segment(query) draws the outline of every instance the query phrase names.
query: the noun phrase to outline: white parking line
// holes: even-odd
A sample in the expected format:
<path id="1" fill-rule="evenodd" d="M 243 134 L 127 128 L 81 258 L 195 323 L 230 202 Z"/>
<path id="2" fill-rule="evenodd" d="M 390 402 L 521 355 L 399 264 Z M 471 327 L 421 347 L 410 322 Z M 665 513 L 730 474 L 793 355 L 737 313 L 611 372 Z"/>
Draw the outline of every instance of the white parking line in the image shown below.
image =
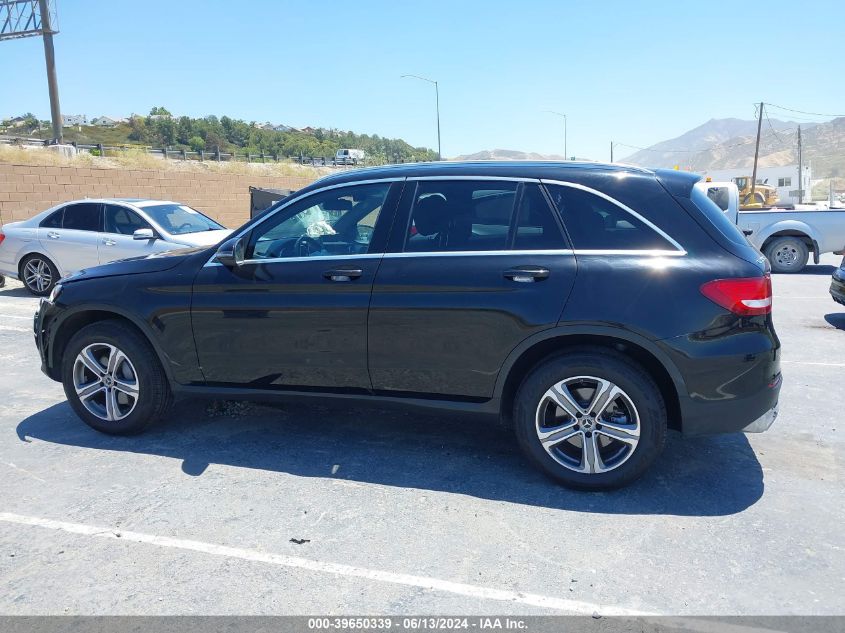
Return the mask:
<path id="1" fill-rule="evenodd" d="M 33 332 L 32 328 L 23 328 L 11 326 L 0 325 L 0 330 L 5 331 L 10 331 L 27 333 L 31 333 Z"/>
<path id="2" fill-rule="evenodd" d="M 4 512 L 0 512 L 0 521 L 13 524 L 45 528 L 73 534 L 149 544 L 159 547 L 193 551 L 218 556 L 336 575 L 409 586 L 481 599 L 515 603 L 576 614 L 591 614 L 633 616 L 654 615 L 635 610 L 510 590 L 497 589 L 434 578 L 365 568 L 215 544 L 110 528 L 52 520 Z"/>
<path id="3" fill-rule="evenodd" d="M 784 360 L 780 360 L 781 364 L 792 364 L 805 365 L 818 366 L 841 367 L 845 367 L 845 363 L 830 363 L 820 362 L 804 361 Z"/>
<path id="4" fill-rule="evenodd" d="M 6 315 L 0 314 L 0 319 L 18 319 L 31 321 L 33 320 L 33 316 L 31 315 L 27 316 L 15 315 Z"/>

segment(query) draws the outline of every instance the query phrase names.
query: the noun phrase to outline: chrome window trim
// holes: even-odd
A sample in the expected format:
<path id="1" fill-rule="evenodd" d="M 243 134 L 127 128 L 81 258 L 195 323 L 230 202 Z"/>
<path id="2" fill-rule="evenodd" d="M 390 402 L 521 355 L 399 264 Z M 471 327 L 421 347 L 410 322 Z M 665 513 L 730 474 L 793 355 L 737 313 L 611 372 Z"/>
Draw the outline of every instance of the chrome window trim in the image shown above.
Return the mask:
<path id="1" fill-rule="evenodd" d="M 677 241 L 656 225 L 623 203 L 612 197 L 598 190 L 576 183 L 546 179 L 541 179 L 541 183 L 545 185 L 550 184 L 563 186 L 581 190 L 597 196 L 617 206 L 621 209 L 635 217 L 648 226 L 669 242 L 671 244 L 676 247 L 677 251 L 665 251 L 664 254 L 669 253 L 674 253 L 678 255 L 685 255 L 686 251 Z M 609 251 L 601 251 L 605 253 L 627 253 L 645 252 L 636 250 L 628 251 L 623 250 Z M 589 251 L 581 251 L 585 254 L 593 254 Z M 567 220 L 562 218 L 565 226 Z"/>
<path id="2" fill-rule="evenodd" d="M 275 258 L 243 260 L 243 265 L 255 265 L 288 262 L 323 261 L 334 261 L 340 259 L 380 259 L 385 255 L 381 253 L 368 254 L 328 255 Z M 223 266 L 222 264 L 212 261 L 208 261 L 203 267 Z"/>
<path id="3" fill-rule="evenodd" d="M 332 184 L 309 191 L 302 195 L 298 196 L 293 194 L 290 199 L 286 199 L 279 207 L 265 217 L 257 224 L 249 229 L 245 229 L 236 234 L 230 234 L 226 241 L 241 237 L 249 231 L 261 225 L 277 214 L 293 204 L 317 194 L 337 188 L 382 183 L 388 183 L 401 182 L 407 179 L 403 177 L 388 177 L 381 178 L 347 182 Z M 220 265 L 215 263 L 216 251 L 203 267 L 214 265 Z M 268 263 L 270 260 L 247 260 L 251 262 L 257 261 L 263 263 Z M 289 261 L 295 258 L 273 258 L 285 261 Z M 328 259 L 335 259 L 339 256 L 324 256 Z M 383 254 L 379 253 L 374 255 L 379 257 Z M 304 259 L 316 259 L 314 257 Z"/>
<path id="4" fill-rule="evenodd" d="M 574 251 L 570 249 L 519 250 L 508 250 L 503 249 L 499 250 L 459 251 L 432 251 L 410 252 L 397 252 L 384 254 L 384 258 L 432 257 L 465 256 L 506 256 L 557 255 L 573 255 Z"/>
<path id="5" fill-rule="evenodd" d="M 442 176 L 408 176 L 406 180 L 409 181 L 491 181 L 514 182 L 530 182 L 539 183 L 542 181 L 538 178 L 499 176 L 488 176 L 456 175 L 444 175 Z"/>
<path id="6" fill-rule="evenodd" d="M 605 255 L 627 256 L 670 257 L 679 257 L 687 255 L 687 251 L 681 250 L 651 249 L 616 249 L 575 249 L 573 252 L 577 255 L 587 256 L 592 255 L 604 256 Z"/>
<path id="7" fill-rule="evenodd" d="M 398 259 L 416 257 L 447 257 L 486 256 L 514 256 L 527 257 L 540 255 L 545 256 L 633 256 L 656 257 L 678 257 L 686 255 L 686 251 L 668 250 L 629 250 L 597 249 L 593 250 L 585 249 L 552 249 L 530 250 L 516 250 L 458 251 L 405 252 L 321 256 L 257 259 L 247 260 L 243 264 L 257 265 L 290 262 L 319 261 L 330 261 L 340 259 Z M 223 266 L 219 262 L 209 261 L 203 267 Z"/>

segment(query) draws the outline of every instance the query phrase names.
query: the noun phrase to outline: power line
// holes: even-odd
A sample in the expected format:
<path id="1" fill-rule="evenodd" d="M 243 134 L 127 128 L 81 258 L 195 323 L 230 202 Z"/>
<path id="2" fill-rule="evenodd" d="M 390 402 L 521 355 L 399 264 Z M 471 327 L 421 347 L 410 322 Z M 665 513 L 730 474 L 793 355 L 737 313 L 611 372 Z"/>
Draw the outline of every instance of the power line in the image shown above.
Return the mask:
<path id="1" fill-rule="evenodd" d="M 838 118 L 839 117 L 845 117 L 845 114 L 829 114 L 809 112 L 785 107 L 770 103 L 765 104 L 767 105 L 782 110 L 802 114 L 813 116 L 826 117 Z"/>
<path id="2" fill-rule="evenodd" d="M 772 132 L 778 141 L 779 143 L 783 144 L 784 142 L 780 137 L 775 130 L 767 113 L 765 107 L 763 109 L 763 113 L 765 114 L 767 122 Z"/>

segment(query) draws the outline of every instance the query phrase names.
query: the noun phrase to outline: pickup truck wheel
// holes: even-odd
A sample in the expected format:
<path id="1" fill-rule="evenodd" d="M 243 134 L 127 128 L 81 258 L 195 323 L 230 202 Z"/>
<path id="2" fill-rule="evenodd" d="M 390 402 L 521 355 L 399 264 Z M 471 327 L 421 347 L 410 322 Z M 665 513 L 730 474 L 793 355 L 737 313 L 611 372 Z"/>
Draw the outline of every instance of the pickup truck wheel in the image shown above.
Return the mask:
<path id="1" fill-rule="evenodd" d="M 787 236 L 773 240 L 766 248 L 765 254 L 770 263 L 773 272 L 782 273 L 796 273 L 801 271 L 806 265 L 808 260 L 809 250 L 804 241 L 797 237 Z"/>
<path id="2" fill-rule="evenodd" d="M 667 433 L 667 417 L 665 405 L 659 390 L 649 375 L 625 357 L 610 350 L 587 350 L 572 352 L 549 360 L 536 367 L 520 386 L 514 405 L 514 426 L 520 446 L 528 457 L 540 470 L 567 487 L 585 490 L 610 490 L 626 485 L 641 475 L 662 451 Z"/>
<path id="3" fill-rule="evenodd" d="M 130 326 L 117 320 L 109 320 L 94 323 L 83 328 L 73 336 L 65 349 L 62 364 L 62 380 L 67 399 L 76 413 L 86 424 L 101 432 L 117 435 L 127 435 L 139 433 L 165 413 L 171 404 L 171 394 L 166 376 L 157 355 L 148 341 Z"/>

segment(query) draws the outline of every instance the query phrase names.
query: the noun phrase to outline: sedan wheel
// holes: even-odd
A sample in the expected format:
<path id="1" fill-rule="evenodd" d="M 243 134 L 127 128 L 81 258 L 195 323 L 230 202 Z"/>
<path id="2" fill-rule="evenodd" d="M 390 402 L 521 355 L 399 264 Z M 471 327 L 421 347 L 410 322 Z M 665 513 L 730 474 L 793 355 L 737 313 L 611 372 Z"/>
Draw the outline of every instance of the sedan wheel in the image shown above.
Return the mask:
<path id="1" fill-rule="evenodd" d="M 109 422 L 120 421 L 132 413 L 138 403 L 139 393 L 138 374 L 128 357 L 114 345 L 96 343 L 87 346 L 78 353 L 73 366 L 73 386 L 80 401 L 89 412 L 100 419 Z"/>
<path id="2" fill-rule="evenodd" d="M 49 262 L 39 257 L 32 257 L 25 262 L 22 271 L 23 282 L 32 293 L 38 295 L 44 295 L 49 293 L 56 280 L 54 274 L 53 268 Z"/>

